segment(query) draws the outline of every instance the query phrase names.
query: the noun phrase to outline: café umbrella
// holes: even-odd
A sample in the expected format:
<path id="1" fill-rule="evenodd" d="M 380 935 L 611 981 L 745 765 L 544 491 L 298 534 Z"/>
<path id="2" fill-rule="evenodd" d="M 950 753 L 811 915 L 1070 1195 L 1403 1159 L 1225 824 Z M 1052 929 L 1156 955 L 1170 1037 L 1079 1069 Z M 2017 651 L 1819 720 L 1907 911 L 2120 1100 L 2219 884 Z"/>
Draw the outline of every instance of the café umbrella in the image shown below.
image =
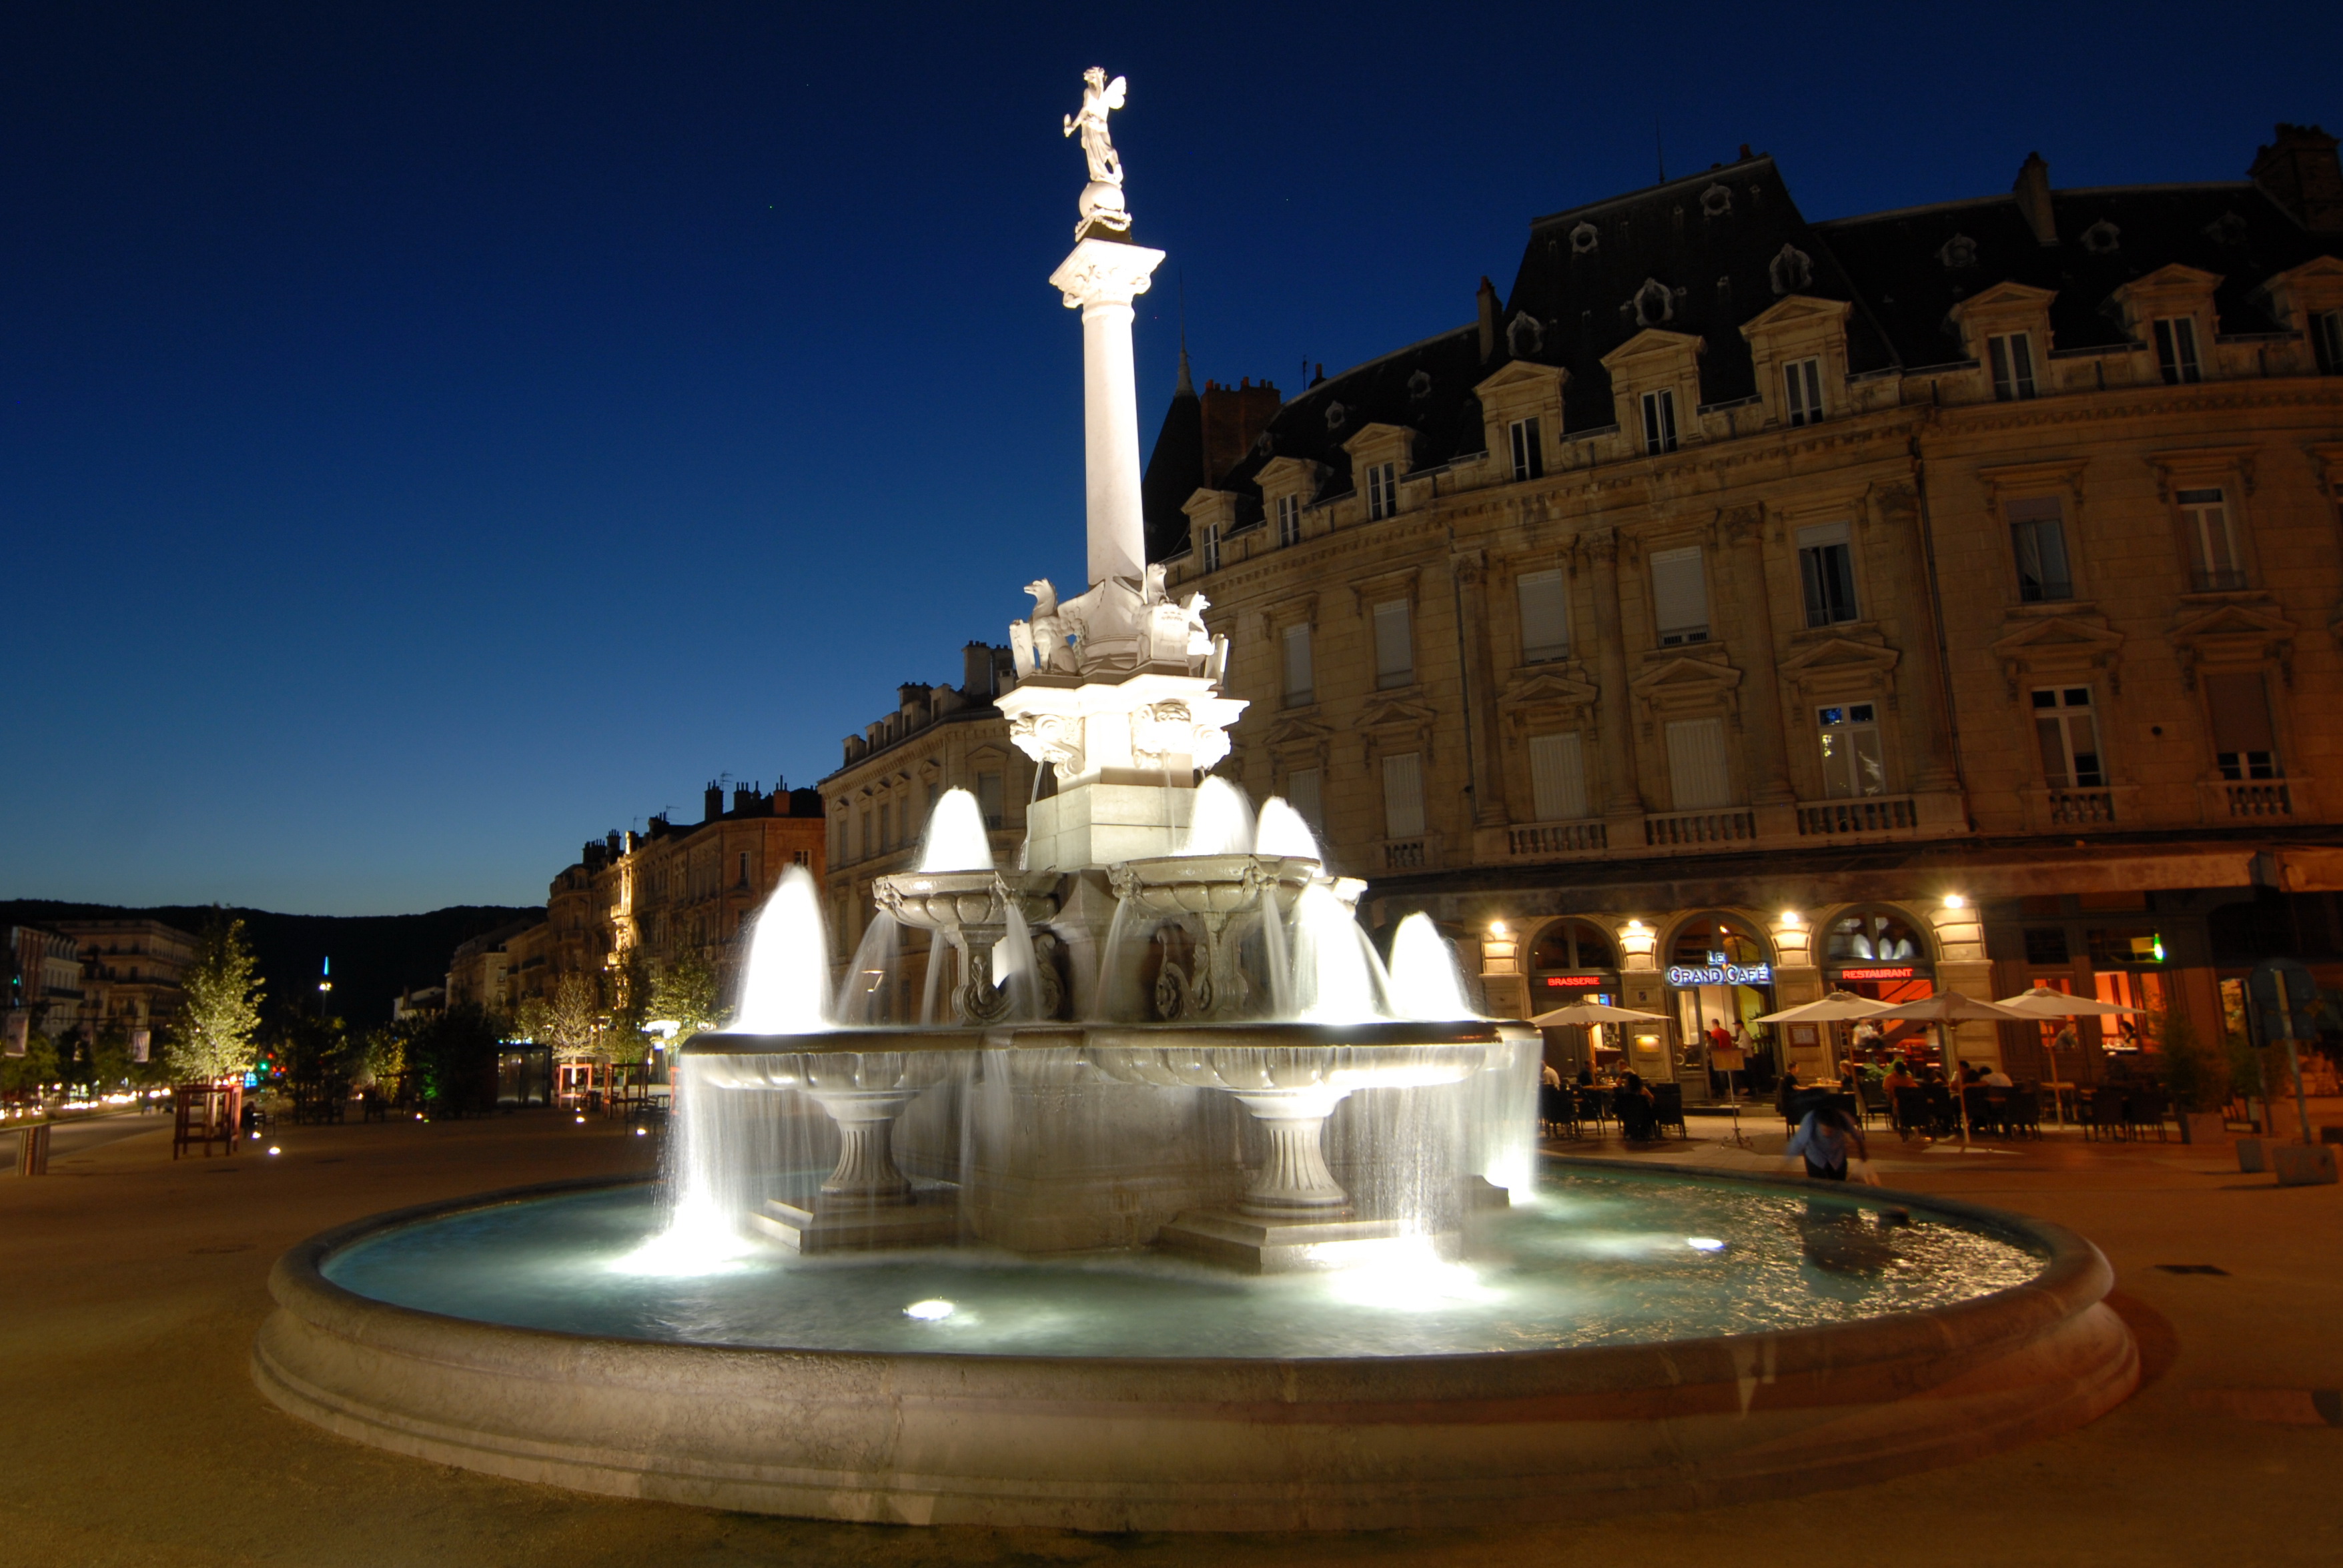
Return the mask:
<path id="1" fill-rule="evenodd" d="M 2085 1016 L 2137 1015 L 2142 1010 L 2114 1002 L 2079 997 L 2042 986 L 2036 986 L 2016 996 L 2001 1000 L 1996 1005 L 2036 1019 Z"/>
<path id="2" fill-rule="evenodd" d="M 1958 1108 L 1962 1142 L 1965 1149 L 1970 1137 L 1966 1096 L 1959 1076 L 1960 1065 L 1953 1036 L 1944 1029 L 1944 1024 L 1974 1021 L 2033 1021 L 2040 1016 L 1987 1001 L 1969 998 L 1956 991 L 1941 991 L 1926 998 L 1902 1003 L 1885 1004 L 1871 1016 L 1934 1023 L 1936 1027 L 1940 1056 L 1946 1065 L 1946 1077 Z"/>
<path id="3" fill-rule="evenodd" d="M 1571 1003 L 1532 1018 L 1529 1022 L 1539 1027 L 1550 1027 L 1612 1022 L 1667 1022 L 1665 1016 L 1614 1006 L 1594 1000 Z"/>
<path id="4" fill-rule="evenodd" d="M 1760 1023 L 1839 1021 L 1889 1016 L 1889 1005 L 1838 990 L 1815 1001 L 1807 1002 L 1757 1018 L 1754 1021 Z"/>

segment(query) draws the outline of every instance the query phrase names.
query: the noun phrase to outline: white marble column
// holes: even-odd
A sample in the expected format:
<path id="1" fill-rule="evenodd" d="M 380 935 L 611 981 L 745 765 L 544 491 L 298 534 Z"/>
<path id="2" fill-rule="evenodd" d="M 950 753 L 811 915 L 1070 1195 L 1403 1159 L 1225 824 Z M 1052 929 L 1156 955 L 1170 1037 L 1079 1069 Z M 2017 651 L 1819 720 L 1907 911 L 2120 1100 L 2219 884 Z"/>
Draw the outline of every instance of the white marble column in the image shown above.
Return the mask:
<path id="1" fill-rule="evenodd" d="M 1164 252 L 1094 237 L 1082 239 L 1049 280 L 1061 290 L 1067 308 L 1081 310 L 1084 354 L 1088 573 L 1093 586 L 1110 578 L 1143 578 L 1145 565 L 1141 457 L 1132 344 L 1133 299 L 1147 289 Z"/>

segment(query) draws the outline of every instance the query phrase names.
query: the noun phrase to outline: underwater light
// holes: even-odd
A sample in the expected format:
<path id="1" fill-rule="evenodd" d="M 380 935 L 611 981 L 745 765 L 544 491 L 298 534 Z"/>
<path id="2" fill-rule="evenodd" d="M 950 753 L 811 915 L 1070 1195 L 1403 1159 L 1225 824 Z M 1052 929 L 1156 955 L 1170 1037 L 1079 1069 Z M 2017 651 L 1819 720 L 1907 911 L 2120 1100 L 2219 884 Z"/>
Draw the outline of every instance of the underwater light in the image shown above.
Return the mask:
<path id="1" fill-rule="evenodd" d="M 952 1315 L 956 1310 L 953 1302 L 938 1299 L 930 1299 L 915 1302 L 903 1309 L 904 1314 L 913 1319 L 927 1322 L 940 1321 Z"/>
<path id="2" fill-rule="evenodd" d="M 273 1156 L 278 1155 L 282 1151 L 277 1145 L 271 1145 L 266 1151 L 268 1155 Z"/>
<path id="3" fill-rule="evenodd" d="M 1723 1251 L 1726 1244 L 1723 1240 L 1708 1237 L 1689 1237 L 1684 1240 L 1687 1246 L 1697 1251 L 1705 1252 L 1715 1252 Z"/>

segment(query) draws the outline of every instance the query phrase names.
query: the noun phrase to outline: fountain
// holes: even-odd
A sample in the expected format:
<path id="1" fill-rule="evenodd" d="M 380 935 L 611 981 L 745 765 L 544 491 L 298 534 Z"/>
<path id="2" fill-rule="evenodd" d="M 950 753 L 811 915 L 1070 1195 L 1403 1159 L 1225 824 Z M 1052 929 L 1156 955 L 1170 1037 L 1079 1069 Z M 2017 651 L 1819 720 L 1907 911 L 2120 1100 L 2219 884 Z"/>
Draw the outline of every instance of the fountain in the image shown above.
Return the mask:
<path id="1" fill-rule="evenodd" d="M 1572 1510 L 1770 1494 L 1966 1456 L 2087 1421 L 2127 1393 L 2138 1366 L 2096 1249 L 2057 1229 L 1948 1204 L 1591 1168 L 1540 1179 L 1534 1137 L 1538 1031 L 1480 1015 L 1444 937 L 1421 914 L 1399 923 L 1386 961 L 1357 919 L 1363 882 L 1336 875 L 1299 813 L 1214 774 L 1246 703 L 1221 690 L 1229 645 L 1143 557 L 1130 321 L 1162 254 L 1133 245 L 1107 119 L 1127 89 L 1093 70 L 1075 117 L 1091 172 L 1074 250 L 1051 279 L 1083 322 L 1091 586 L 1063 603 L 1046 578 L 1011 632 L 1017 682 L 998 699 L 1015 743 L 1050 774 L 1014 868 L 999 866 L 976 801 L 952 789 L 934 807 L 915 869 L 876 879 L 871 925 L 837 980 L 812 877 L 789 872 L 754 927 L 734 1023 L 681 1045 L 667 1176 L 657 1192 L 606 1184 L 488 1197 L 367 1221 L 311 1240 L 279 1261 L 254 1375 L 284 1408 L 352 1437 L 450 1463 L 603 1492 L 846 1519 L 1166 1530 L 1470 1524 Z M 905 1017 L 904 927 L 928 934 L 918 1012 Z"/>

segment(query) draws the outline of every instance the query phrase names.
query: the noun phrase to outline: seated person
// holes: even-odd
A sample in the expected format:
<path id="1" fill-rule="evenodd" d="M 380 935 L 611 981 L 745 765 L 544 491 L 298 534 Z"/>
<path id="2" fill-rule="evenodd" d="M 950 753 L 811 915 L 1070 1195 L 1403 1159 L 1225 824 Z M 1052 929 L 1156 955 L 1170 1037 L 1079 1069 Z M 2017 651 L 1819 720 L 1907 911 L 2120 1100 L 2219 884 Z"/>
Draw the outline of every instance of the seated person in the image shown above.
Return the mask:
<path id="1" fill-rule="evenodd" d="M 1582 1064 L 1576 1072 L 1576 1085 L 1582 1089 L 1592 1089 L 1596 1081 L 1590 1065 Z"/>
<path id="2" fill-rule="evenodd" d="M 1648 1141 L 1654 1135 L 1656 1111 L 1654 1098 L 1637 1073 L 1631 1071 L 1625 1074 L 1614 1094 L 1615 1112 L 1627 1138 L 1638 1141 Z"/>
<path id="3" fill-rule="evenodd" d="M 1997 1063 L 1985 1073 L 1980 1081 L 1984 1086 L 1995 1088 L 2015 1088 L 2014 1081 Z"/>

